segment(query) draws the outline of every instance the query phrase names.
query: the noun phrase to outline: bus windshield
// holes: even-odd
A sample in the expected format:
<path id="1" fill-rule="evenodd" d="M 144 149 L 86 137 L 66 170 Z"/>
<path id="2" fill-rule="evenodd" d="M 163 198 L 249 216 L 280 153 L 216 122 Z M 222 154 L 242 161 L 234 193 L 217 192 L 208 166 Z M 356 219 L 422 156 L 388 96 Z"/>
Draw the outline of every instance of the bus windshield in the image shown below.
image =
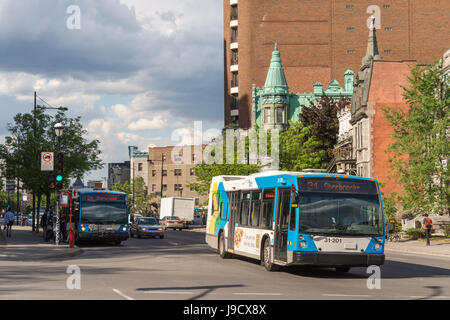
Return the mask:
<path id="1" fill-rule="evenodd" d="M 104 196 L 102 198 L 93 196 L 88 196 L 83 199 L 81 207 L 81 221 L 85 223 L 104 224 L 127 224 L 128 220 L 126 202 L 124 197 L 116 198 L 118 197 L 109 199 Z"/>
<path id="2" fill-rule="evenodd" d="M 310 184 L 309 186 L 304 183 L 302 189 L 307 192 L 300 192 L 299 213 L 299 233 L 327 235 L 352 235 L 377 236 L 383 234 L 383 219 L 380 201 L 374 182 L 352 182 L 326 181 L 325 179 L 317 184 Z M 333 189 L 336 192 L 326 192 Z"/>

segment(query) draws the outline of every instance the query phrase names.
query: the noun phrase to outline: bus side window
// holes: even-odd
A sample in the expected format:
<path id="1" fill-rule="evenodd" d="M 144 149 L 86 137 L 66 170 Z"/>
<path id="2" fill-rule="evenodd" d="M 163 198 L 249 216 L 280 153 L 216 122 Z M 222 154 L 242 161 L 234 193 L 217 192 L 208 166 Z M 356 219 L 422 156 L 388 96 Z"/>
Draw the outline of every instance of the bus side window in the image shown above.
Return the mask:
<path id="1" fill-rule="evenodd" d="M 269 190 L 264 190 L 263 194 L 262 209 L 260 222 L 260 226 L 265 229 L 272 229 L 272 225 L 274 213 L 274 203 L 275 193 L 274 189 L 267 189 Z"/>
<path id="2" fill-rule="evenodd" d="M 295 230 L 296 224 L 296 209 L 295 207 L 291 207 L 290 219 L 290 223 L 289 228 L 291 231 Z"/>
<path id="3" fill-rule="evenodd" d="M 257 192 L 252 192 L 251 212 L 251 226 L 253 226 L 258 227 L 259 225 L 260 216 L 261 202 L 261 192 L 259 191 L 255 191 Z"/>
<path id="4" fill-rule="evenodd" d="M 250 194 L 249 192 L 245 192 L 242 196 L 241 208 L 240 217 L 240 224 L 243 226 L 247 226 L 248 224 L 250 200 Z"/>

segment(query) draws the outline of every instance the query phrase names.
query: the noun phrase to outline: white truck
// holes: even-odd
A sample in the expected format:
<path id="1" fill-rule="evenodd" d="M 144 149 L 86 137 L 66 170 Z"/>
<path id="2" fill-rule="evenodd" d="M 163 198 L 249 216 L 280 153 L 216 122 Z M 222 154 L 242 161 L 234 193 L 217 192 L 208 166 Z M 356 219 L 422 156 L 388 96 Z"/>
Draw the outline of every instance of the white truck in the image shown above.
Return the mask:
<path id="1" fill-rule="evenodd" d="M 175 216 L 180 218 L 183 222 L 184 228 L 189 228 L 189 224 L 193 223 L 194 217 L 195 198 L 168 197 L 161 199 L 160 214 L 160 220 L 167 216 Z"/>

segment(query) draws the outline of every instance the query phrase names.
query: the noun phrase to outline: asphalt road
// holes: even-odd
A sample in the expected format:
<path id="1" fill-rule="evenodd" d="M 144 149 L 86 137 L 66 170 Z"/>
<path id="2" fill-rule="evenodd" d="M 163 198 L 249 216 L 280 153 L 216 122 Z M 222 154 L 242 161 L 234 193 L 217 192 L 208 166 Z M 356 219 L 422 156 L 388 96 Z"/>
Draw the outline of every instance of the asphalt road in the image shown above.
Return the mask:
<path id="1" fill-rule="evenodd" d="M 366 273 L 366 268 L 354 268 L 347 274 L 337 274 L 334 269 L 320 269 L 300 267 L 292 267 L 269 273 L 256 261 L 244 258 L 222 259 L 210 248 L 205 244 L 203 233 L 188 231 L 167 231 L 165 239 L 130 239 L 118 247 L 110 245 L 84 245 L 82 254 L 76 257 L 65 259 L 41 261 L 15 261 L 11 259 L 0 261 L 0 299 L 44 299 L 151 300 L 178 299 L 182 300 L 199 299 L 230 300 L 323 299 L 327 300 L 344 299 L 400 299 L 413 300 L 417 299 L 450 300 L 450 258 L 396 253 L 386 253 L 386 263 L 381 268 L 380 289 L 368 289 L 367 285 L 370 274 Z M 67 279 L 72 275 L 65 272 L 72 264 L 80 269 L 81 289 L 67 290 Z"/>

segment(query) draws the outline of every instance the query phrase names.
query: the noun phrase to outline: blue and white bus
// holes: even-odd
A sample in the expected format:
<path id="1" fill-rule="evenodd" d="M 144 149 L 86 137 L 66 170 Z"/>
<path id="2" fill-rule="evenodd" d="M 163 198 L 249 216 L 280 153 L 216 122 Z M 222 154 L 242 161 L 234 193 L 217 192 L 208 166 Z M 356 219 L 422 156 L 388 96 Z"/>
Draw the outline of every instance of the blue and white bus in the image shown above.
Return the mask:
<path id="1" fill-rule="evenodd" d="M 129 215 L 127 195 L 126 193 L 89 189 L 82 189 L 71 193 L 76 196 L 72 198 L 73 208 L 73 215 L 76 231 L 76 242 L 88 240 L 93 241 L 109 241 L 114 242 L 118 245 L 129 238 Z"/>
<path id="2" fill-rule="evenodd" d="M 222 176 L 214 177 L 210 188 L 206 235 L 206 241 L 211 247 L 217 248 L 221 258 L 240 255 L 260 260 L 267 270 L 272 271 L 280 266 L 297 265 L 305 265 L 333 267 L 339 272 L 348 272 L 351 267 L 363 267 L 383 264 L 385 260 L 384 252 L 385 236 L 382 198 L 377 181 L 373 179 L 335 174 L 269 171 L 246 176 Z"/>

